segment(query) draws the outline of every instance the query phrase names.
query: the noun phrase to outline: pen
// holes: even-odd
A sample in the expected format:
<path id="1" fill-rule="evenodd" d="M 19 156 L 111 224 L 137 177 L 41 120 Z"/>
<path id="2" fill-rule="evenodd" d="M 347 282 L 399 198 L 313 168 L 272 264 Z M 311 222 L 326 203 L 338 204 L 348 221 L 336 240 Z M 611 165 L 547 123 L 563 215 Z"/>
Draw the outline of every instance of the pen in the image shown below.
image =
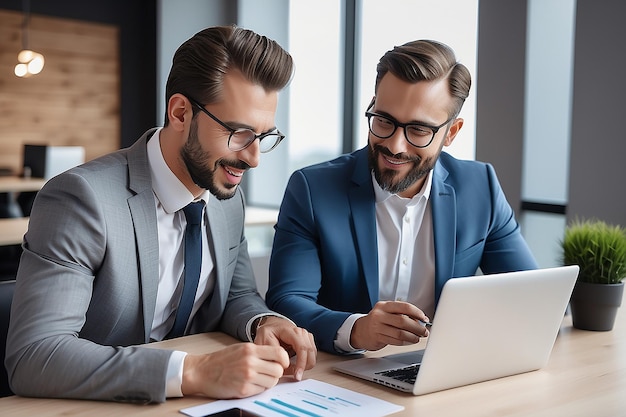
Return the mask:
<path id="1" fill-rule="evenodd" d="M 419 323 L 423 326 L 429 328 L 431 328 L 433 323 L 431 322 L 425 322 L 421 320 L 418 320 Z"/>

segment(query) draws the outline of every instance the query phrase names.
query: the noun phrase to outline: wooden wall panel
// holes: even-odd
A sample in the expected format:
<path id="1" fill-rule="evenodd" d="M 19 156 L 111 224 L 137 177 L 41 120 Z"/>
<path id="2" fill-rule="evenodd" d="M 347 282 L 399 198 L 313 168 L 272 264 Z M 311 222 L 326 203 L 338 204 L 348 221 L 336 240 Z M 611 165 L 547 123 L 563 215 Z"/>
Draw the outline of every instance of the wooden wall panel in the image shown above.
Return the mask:
<path id="1" fill-rule="evenodd" d="M 0 167 L 10 168 L 16 173 L 21 173 L 23 144 L 38 144 L 83 146 L 88 160 L 120 148 L 120 87 L 119 32 L 117 26 L 40 16 L 31 14 L 29 29 L 29 47 L 45 56 L 45 67 L 40 74 L 27 78 L 19 78 L 14 75 L 14 67 L 17 62 L 17 53 L 22 49 L 22 13 L 0 9 Z"/>

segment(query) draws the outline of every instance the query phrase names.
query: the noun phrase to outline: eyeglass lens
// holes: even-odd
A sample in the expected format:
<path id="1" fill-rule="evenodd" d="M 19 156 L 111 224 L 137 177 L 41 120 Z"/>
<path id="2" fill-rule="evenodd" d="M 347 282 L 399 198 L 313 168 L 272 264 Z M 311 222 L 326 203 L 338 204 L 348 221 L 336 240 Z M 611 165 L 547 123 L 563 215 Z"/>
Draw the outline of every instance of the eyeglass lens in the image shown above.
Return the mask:
<path id="1" fill-rule="evenodd" d="M 228 146 L 233 151 L 237 151 L 242 150 L 249 146 L 255 139 L 259 138 L 259 149 L 262 154 L 270 151 L 276 147 L 284 137 L 278 130 L 276 130 L 257 136 L 253 131 L 246 129 L 234 131 L 231 135 Z"/>
<path id="2" fill-rule="evenodd" d="M 413 145 L 419 147 L 424 147 L 428 146 L 434 137 L 435 132 L 431 127 L 415 124 L 409 124 L 403 128 L 407 140 Z M 398 126 L 396 122 L 380 115 L 369 115 L 369 127 L 371 132 L 376 136 L 383 139 L 391 137 L 396 130 Z"/>

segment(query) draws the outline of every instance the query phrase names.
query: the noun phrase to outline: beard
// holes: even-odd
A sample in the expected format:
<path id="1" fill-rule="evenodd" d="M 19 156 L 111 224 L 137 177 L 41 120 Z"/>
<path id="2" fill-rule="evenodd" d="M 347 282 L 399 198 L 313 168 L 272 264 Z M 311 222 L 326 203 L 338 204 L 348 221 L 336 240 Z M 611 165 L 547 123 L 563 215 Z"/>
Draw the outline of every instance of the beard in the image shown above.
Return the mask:
<path id="1" fill-rule="evenodd" d="M 228 160 L 223 158 L 216 160 L 211 168 L 211 154 L 203 150 L 198 139 L 197 128 L 197 124 L 194 119 L 191 125 L 189 135 L 187 140 L 180 151 L 180 155 L 188 171 L 193 182 L 198 186 L 207 190 L 218 199 L 222 200 L 231 198 L 235 195 L 237 184 L 226 183 L 219 187 L 215 178 L 216 171 L 223 166 L 231 166 L 239 169 L 246 170 L 250 168 L 248 164 L 239 160 Z"/>
<path id="2" fill-rule="evenodd" d="M 374 171 L 374 176 L 377 182 L 382 189 L 393 194 L 398 194 L 405 191 L 419 180 L 425 177 L 434 167 L 441 151 L 443 147 L 443 142 L 440 146 L 439 150 L 434 156 L 424 159 L 418 156 L 410 157 L 400 154 L 394 155 L 385 147 L 379 144 L 372 144 L 371 141 L 368 145 L 368 154 L 369 168 Z M 392 158 L 410 162 L 413 166 L 403 178 L 398 171 L 379 167 L 378 160 L 381 154 Z"/>

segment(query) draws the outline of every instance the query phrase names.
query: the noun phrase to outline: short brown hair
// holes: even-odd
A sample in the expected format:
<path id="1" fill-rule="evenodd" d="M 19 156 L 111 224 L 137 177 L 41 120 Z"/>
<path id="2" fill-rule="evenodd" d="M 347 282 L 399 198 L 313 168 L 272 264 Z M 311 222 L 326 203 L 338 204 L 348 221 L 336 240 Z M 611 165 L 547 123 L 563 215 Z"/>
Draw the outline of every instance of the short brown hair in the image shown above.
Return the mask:
<path id="1" fill-rule="evenodd" d="M 172 95 L 180 93 L 205 105 L 217 101 L 220 95 L 224 76 L 230 69 L 238 69 L 251 82 L 261 86 L 268 91 L 278 91 L 285 87 L 290 80 L 293 72 L 293 59 L 277 42 L 252 31 L 234 26 L 217 26 L 202 30 L 181 45 L 174 55 L 166 87 L 166 104 Z M 166 112 L 164 125 L 168 124 L 169 120 Z"/>
<path id="2" fill-rule="evenodd" d="M 377 91 L 380 81 L 386 73 L 390 72 L 402 80 L 411 83 L 416 83 L 420 81 L 432 81 L 448 77 L 449 92 L 455 100 L 456 105 L 450 112 L 450 118 L 458 115 L 469 92 L 471 85 L 471 76 L 467 68 L 456 60 L 453 50 L 445 44 L 430 40 L 417 40 L 396 47 L 385 53 L 378 63 L 375 91 Z"/>

